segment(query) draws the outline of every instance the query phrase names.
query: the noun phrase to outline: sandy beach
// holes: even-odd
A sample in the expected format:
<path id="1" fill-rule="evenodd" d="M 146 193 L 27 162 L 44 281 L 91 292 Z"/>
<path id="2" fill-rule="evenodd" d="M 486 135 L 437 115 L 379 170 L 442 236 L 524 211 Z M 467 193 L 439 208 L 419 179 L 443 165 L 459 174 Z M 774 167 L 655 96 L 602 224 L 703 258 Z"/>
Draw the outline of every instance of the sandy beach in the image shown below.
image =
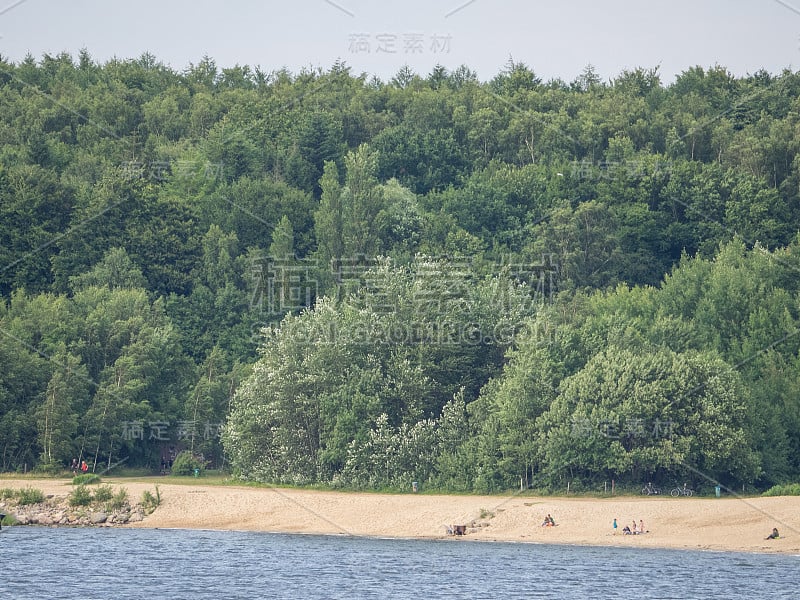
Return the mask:
<path id="1" fill-rule="evenodd" d="M 632 497 L 604 498 L 538 497 L 526 495 L 496 496 L 358 493 L 176 482 L 161 478 L 131 480 L 104 478 L 103 483 L 126 488 L 130 499 L 138 499 L 146 489 L 153 493 L 157 483 L 163 503 L 142 521 L 126 527 L 208 529 L 410 538 L 567 544 L 800 554 L 800 497 L 710 498 Z M 2 479 L 0 487 L 21 488 L 31 486 L 55 497 L 66 497 L 73 488 L 67 479 Z M 642 519 L 648 533 L 641 535 L 621 535 L 622 526 Z M 465 536 L 449 536 L 447 525 L 467 525 Z M 546 514 L 552 514 L 557 527 L 540 527 Z M 782 533 L 779 540 L 764 540 L 774 526 Z M 611 525 L 614 518 L 620 523 L 616 535 Z"/>

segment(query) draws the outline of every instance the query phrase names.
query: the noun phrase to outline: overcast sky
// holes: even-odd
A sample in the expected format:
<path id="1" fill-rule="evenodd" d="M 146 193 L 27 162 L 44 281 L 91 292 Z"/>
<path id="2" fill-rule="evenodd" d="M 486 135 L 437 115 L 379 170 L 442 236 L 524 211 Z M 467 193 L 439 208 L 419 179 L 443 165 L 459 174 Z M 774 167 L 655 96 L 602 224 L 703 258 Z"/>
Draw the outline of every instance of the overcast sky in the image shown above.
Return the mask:
<path id="1" fill-rule="evenodd" d="M 329 68 L 336 59 L 346 62 L 356 74 L 367 72 L 388 80 L 405 64 L 424 76 L 438 63 L 452 69 L 464 63 L 485 80 L 493 78 L 511 58 L 528 65 L 544 80 L 557 77 L 571 82 L 590 63 L 605 80 L 633 67 L 659 67 L 665 84 L 690 66 L 721 64 L 738 76 L 764 68 L 774 73 L 800 65 L 800 0 L 565 0 L 558 2 L 510 0 L 414 0 L 390 3 L 362 0 L 304 0 L 284 2 L 242 0 L 226 3 L 203 0 L 142 0 L 124 3 L 112 0 L 0 0 L 0 55 L 16 62 L 29 53 L 37 57 L 66 51 L 74 56 L 85 47 L 95 60 L 103 62 L 111 58 L 137 58 L 146 50 L 178 71 L 208 55 L 221 67 L 246 64 L 268 71 L 286 67 L 294 73 L 305 67 Z"/>

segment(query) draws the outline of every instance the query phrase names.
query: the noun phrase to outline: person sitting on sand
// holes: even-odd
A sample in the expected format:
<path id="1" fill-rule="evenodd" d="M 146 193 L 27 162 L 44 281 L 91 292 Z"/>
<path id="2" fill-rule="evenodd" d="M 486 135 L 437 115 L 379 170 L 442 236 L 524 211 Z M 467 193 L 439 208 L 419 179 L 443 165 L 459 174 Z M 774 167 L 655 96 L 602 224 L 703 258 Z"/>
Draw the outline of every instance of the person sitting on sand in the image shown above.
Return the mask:
<path id="1" fill-rule="evenodd" d="M 631 535 L 632 533 L 630 527 L 626 525 L 622 530 L 624 535 Z"/>
<path id="2" fill-rule="evenodd" d="M 777 529 L 778 528 L 773 528 L 772 533 L 764 539 L 768 540 L 773 539 L 778 539 L 779 537 L 779 533 Z"/>
<path id="3" fill-rule="evenodd" d="M 548 527 L 555 526 L 555 522 L 550 514 L 548 514 L 545 518 L 543 524 L 542 522 L 542 527 Z"/>

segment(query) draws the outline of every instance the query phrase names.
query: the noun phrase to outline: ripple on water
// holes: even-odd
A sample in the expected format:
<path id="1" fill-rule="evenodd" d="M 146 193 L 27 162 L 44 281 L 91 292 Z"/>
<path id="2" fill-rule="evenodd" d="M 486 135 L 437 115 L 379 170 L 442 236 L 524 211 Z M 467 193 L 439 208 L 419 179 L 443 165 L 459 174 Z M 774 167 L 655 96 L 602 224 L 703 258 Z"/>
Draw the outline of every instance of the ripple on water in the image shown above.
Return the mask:
<path id="1" fill-rule="evenodd" d="M 606 597 L 631 598 L 719 597 L 724 590 L 736 590 L 738 598 L 795 598 L 797 556 L 501 543 L 454 543 L 445 541 L 409 540 L 210 531 L 130 529 L 63 529 L 19 527 L 3 530 L 0 540 L 0 556 L 6 569 L 0 597 L 18 600 L 58 597 L 64 599 L 186 598 L 196 600 L 227 598 L 428 598 Z"/>

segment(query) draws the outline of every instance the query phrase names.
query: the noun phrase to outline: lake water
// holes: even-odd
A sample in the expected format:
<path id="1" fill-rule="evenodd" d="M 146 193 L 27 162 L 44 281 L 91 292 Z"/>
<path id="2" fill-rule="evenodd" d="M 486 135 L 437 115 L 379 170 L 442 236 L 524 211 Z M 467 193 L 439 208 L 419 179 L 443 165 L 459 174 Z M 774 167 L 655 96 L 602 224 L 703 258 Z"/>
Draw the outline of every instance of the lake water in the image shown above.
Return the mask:
<path id="1" fill-rule="evenodd" d="M 465 540 L 427 541 L 236 532 L 177 530 L 13 527 L 0 532 L 0 596 L 4 599 L 183 599 L 200 600 L 278 598 L 596 598 L 797 598 L 800 579 L 800 557 L 774 555 L 473 542 Z"/>

